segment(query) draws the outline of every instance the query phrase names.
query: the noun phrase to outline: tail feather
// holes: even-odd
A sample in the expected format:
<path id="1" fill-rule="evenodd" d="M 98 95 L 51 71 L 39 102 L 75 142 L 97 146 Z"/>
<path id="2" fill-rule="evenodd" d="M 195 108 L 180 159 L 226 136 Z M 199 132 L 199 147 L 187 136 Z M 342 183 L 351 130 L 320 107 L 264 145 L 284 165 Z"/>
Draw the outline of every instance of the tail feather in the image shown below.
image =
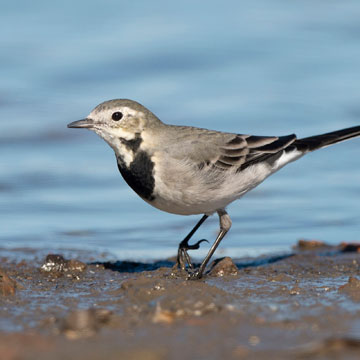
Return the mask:
<path id="1" fill-rule="evenodd" d="M 314 150 L 322 148 L 336 143 L 341 142 L 354 137 L 360 136 L 360 126 L 356 126 L 354 127 L 348 128 L 332 132 L 300 139 L 299 139 L 294 142 L 289 146 L 295 146 L 296 149 L 302 152 L 314 151 Z"/>

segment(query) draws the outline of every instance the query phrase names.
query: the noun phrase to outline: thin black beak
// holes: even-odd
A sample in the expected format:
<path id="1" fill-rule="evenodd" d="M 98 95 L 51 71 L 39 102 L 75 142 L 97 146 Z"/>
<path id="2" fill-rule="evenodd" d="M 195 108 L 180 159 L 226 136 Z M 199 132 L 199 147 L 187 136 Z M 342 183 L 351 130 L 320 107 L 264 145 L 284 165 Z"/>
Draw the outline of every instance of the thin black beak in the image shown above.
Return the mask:
<path id="1" fill-rule="evenodd" d="M 84 119 L 72 122 L 67 125 L 68 128 L 93 128 L 95 123 L 94 120 L 90 119 L 91 118 L 88 118 Z"/>

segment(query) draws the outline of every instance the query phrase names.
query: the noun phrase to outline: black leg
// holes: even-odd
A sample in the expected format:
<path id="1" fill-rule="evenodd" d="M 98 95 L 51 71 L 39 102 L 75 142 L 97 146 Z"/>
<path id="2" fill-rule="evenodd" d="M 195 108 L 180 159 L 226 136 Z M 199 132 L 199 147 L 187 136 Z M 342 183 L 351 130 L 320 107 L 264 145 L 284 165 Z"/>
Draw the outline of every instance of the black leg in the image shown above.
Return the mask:
<path id="1" fill-rule="evenodd" d="M 208 215 L 203 215 L 203 216 L 200 220 L 190 232 L 179 245 L 178 250 L 177 262 L 177 266 L 184 270 L 186 269 L 186 264 L 190 267 L 188 268 L 193 268 L 190 257 L 187 251 L 188 250 L 192 250 L 199 249 L 201 242 L 206 241 L 205 239 L 201 240 L 196 243 L 192 245 L 189 245 L 188 243 L 190 239 L 193 235 L 208 217 Z"/>
<path id="2" fill-rule="evenodd" d="M 225 210 L 219 210 L 218 213 L 220 221 L 220 230 L 218 235 L 215 241 L 200 266 L 198 270 L 192 274 L 190 276 L 191 279 L 200 279 L 202 276 L 209 261 L 216 250 L 221 241 L 229 230 L 232 224 L 231 220 L 229 216 Z"/>

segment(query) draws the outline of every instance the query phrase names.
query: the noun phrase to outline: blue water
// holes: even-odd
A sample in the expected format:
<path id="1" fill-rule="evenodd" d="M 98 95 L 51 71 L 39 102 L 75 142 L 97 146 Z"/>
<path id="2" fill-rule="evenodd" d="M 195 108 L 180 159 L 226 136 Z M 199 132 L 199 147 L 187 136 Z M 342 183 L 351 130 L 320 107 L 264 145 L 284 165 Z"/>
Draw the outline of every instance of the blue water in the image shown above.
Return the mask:
<path id="1" fill-rule="evenodd" d="M 196 222 L 199 217 L 184 217 L 163 213 L 147 205 L 128 188 L 118 172 L 112 150 L 93 133 L 65 128 L 67 123 L 84 117 L 100 102 L 113 98 L 129 98 L 141 102 L 166 122 L 257 135 L 282 135 L 294 132 L 300 137 L 360 124 L 360 1 L 282 1 L 278 0 L 238 1 L 184 1 L 177 3 L 166 1 L 67 1 L 22 1 L 2 3 L 0 20 L 0 247 L 12 248 L 25 247 L 48 249 L 83 249 L 109 252 L 120 259 L 152 259 L 175 254 L 177 244 Z M 234 223 L 218 254 L 240 256 L 288 250 L 300 238 L 317 238 L 331 243 L 359 240 L 360 180 L 360 138 L 316 152 L 285 168 L 228 208 Z M 219 222 L 214 216 L 200 231 L 197 238 L 214 239 Z M 203 255 L 206 250 L 205 244 L 198 255 Z"/>

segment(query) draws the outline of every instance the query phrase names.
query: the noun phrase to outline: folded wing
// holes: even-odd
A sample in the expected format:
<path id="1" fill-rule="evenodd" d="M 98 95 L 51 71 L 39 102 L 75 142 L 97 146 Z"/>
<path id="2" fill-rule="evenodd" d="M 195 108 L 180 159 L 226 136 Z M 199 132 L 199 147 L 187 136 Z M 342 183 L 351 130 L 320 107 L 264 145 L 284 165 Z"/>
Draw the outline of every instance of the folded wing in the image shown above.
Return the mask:
<path id="1" fill-rule="evenodd" d="M 270 160 L 275 161 L 282 153 L 281 151 L 293 143 L 296 139 L 296 135 L 292 134 L 287 136 L 275 137 L 245 135 L 237 134 L 229 141 L 220 147 L 220 156 L 214 164 L 215 167 L 221 169 L 227 169 L 235 167 L 240 171 L 258 162 Z"/>

